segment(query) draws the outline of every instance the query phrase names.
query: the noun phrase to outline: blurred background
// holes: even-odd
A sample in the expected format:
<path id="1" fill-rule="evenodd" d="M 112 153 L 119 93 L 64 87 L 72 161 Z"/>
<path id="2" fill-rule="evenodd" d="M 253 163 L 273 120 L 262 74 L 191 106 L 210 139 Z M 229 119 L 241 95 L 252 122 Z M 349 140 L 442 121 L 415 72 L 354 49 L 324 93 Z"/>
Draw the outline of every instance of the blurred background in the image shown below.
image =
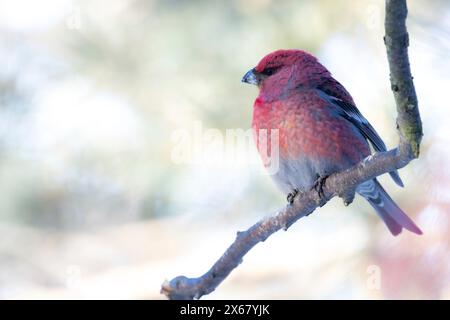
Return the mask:
<path id="1" fill-rule="evenodd" d="M 359 108 L 391 147 L 397 144 L 394 103 L 383 42 L 384 1 L 349 1 L 199 0 L 195 1 L 165 0 L 94 1 L 80 0 L 0 0 L 0 223 L 0 298 L 5 299 L 130 299 L 161 299 L 160 283 L 179 275 L 198 276 L 207 270 L 234 239 L 236 231 L 245 229 L 261 218 L 276 213 L 287 201 L 263 171 L 252 147 L 234 150 L 234 157 L 219 152 L 228 129 L 250 129 L 253 102 L 258 89 L 241 83 L 242 75 L 270 51 L 281 48 L 300 48 L 314 53 L 351 92 Z M 450 299 L 450 137 L 448 95 L 450 84 L 450 2 L 417 0 L 409 2 L 410 58 L 424 125 L 422 156 L 400 172 L 406 187 L 400 190 L 386 175 L 380 178 L 391 195 L 424 231 L 423 237 L 406 232 L 394 238 L 366 202 L 358 199 L 347 209 L 338 198 L 296 223 L 289 231 L 277 233 L 249 253 L 241 265 L 208 299 L 264 298 L 269 299 L 327 298 L 360 299 Z"/>

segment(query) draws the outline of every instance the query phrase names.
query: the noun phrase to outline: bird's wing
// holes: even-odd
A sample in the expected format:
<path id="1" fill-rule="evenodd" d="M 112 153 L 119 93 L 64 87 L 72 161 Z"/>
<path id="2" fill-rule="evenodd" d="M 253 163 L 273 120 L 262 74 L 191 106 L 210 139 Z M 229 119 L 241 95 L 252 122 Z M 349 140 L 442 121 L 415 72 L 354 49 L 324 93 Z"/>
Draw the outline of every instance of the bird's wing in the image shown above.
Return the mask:
<path id="1" fill-rule="evenodd" d="M 332 83 L 317 87 L 318 94 L 325 100 L 336 107 L 340 115 L 352 123 L 371 144 L 375 151 L 383 152 L 387 151 L 386 145 L 373 127 L 368 121 L 360 112 L 355 105 L 350 95 L 339 82 L 336 81 Z M 396 170 L 389 173 L 398 186 L 403 186 L 403 183 Z"/>

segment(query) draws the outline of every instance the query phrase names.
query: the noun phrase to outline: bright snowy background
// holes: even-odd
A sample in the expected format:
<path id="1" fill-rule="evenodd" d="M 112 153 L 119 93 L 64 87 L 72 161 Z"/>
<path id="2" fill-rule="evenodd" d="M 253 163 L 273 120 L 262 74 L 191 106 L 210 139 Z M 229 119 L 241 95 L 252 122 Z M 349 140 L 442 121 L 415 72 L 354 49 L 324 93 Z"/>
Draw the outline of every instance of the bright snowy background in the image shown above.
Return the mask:
<path id="1" fill-rule="evenodd" d="M 0 203 L 0 298 L 160 298 L 160 283 L 177 275 L 198 276 L 205 271 L 234 239 L 235 233 L 285 205 L 285 197 L 275 188 L 269 176 L 263 174 L 252 160 L 237 164 L 224 156 L 217 160 L 206 130 L 215 127 L 224 137 L 227 129 L 249 129 L 256 88 L 240 83 L 241 76 L 268 52 L 280 48 L 302 48 L 315 54 L 351 92 L 361 110 L 391 147 L 396 146 L 395 115 L 383 42 L 384 1 L 286 1 L 264 0 L 132 1 L 0 0 Z M 393 238 L 368 204 L 359 199 L 347 209 L 338 198 L 296 224 L 287 232 L 280 232 L 250 252 L 242 264 L 209 298 L 450 298 L 450 108 L 448 96 L 450 88 L 450 3 L 446 1 L 409 1 L 410 58 L 424 124 L 424 137 L 421 158 L 400 172 L 406 186 L 398 189 L 387 177 L 380 178 L 391 194 L 425 231 L 422 237 L 407 232 Z M 192 148 L 197 124 L 201 124 L 200 147 L 206 157 L 201 161 L 173 159 L 177 131 L 190 134 L 187 144 Z"/>

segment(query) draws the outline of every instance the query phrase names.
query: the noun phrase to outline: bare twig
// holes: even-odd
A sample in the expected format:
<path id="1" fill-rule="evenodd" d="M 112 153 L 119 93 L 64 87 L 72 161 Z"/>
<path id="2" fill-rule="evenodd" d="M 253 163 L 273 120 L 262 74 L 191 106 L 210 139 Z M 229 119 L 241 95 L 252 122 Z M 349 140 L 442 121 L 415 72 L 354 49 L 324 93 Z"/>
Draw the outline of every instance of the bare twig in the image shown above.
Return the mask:
<path id="1" fill-rule="evenodd" d="M 347 202 L 351 201 L 354 191 L 359 184 L 380 175 L 403 167 L 419 155 L 419 148 L 422 135 L 422 128 L 416 95 L 410 70 L 407 50 L 408 44 L 408 35 L 405 24 L 407 13 L 406 0 L 386 0 L 385 41 L 391 75 L 390 80 L 396 103 L 398 115 L 397 122 L 400 139 L 399 146 L 395 149 L 370 156 L 351 168 L 332 175 L 327 178 L 320 193 L 314 188 L 309 191 L 296 196 L 292 205 L 288 205 L 274 216 L 261 220 L 244 232 L 238 232 L 236 239 L 209 271 L 197 278 L 177 277 L 170 281 L 165 281 L 162 286 L 161 292 L 171 299 L 197 299 L 204 295 L 211 293 L 241 262 L 246 253 L 260 242 L 264 241 L 272 234 L 281 229 L 287 230 L 295 221 L 311 213 L 318 207 L 322 206 L 335 196 L 340 196 Z"/>
<path id="2" fill-rule="evenodd" d="M 397 122 L 400 138 L 406 140 L 410 146 L 414 159 L 419 156 L 420 143 L 423 134 L 419 111 L 417 98 L 411 73 L 408 55 L 409 36 L 406 27 L 407 7 L 406 0 L 386 0 L 385 33 L 384 41 L 386 46 L 387 55 L 389 64 L 391 88 L 394 94 L 398 115 Z"/>

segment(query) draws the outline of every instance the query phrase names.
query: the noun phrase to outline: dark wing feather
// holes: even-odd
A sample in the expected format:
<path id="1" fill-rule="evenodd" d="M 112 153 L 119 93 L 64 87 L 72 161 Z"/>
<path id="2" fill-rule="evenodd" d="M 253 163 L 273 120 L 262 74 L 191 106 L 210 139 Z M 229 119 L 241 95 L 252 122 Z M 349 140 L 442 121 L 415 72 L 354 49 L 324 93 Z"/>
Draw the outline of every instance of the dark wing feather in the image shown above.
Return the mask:
<path id="1" fill-rule="evenodd" d="M 336 98 L 332 98 L 333 103 L 340 107 L 342 111 L 342 115 L 355 125 L 361 132 L 365 138 L 369 140 L 375 150 L 383 152 L 387 150 L 385 144 L 375 130 L 367 120 L 362 115 L 359 111 L 355 106 Z"/>
<path id="2" fill-rule="evenodd" d="M 386 145 L 376 131 L 364 116 L 360 112 L 355 105 L 352 98 L 342 85 L 338 81 L 333 81 L 333 83 L 327 83 L 324 85 L 317 88 L 319 90 L 319 94 L 335 106 L 336 106 L 340 114 L 354 125 L 371 144 L 375 151 L 382 152 L 387 151 Z M 389 173 L 392 178 L 398 185 L 403 187 L 403 183 L 396 170 Z"/>

